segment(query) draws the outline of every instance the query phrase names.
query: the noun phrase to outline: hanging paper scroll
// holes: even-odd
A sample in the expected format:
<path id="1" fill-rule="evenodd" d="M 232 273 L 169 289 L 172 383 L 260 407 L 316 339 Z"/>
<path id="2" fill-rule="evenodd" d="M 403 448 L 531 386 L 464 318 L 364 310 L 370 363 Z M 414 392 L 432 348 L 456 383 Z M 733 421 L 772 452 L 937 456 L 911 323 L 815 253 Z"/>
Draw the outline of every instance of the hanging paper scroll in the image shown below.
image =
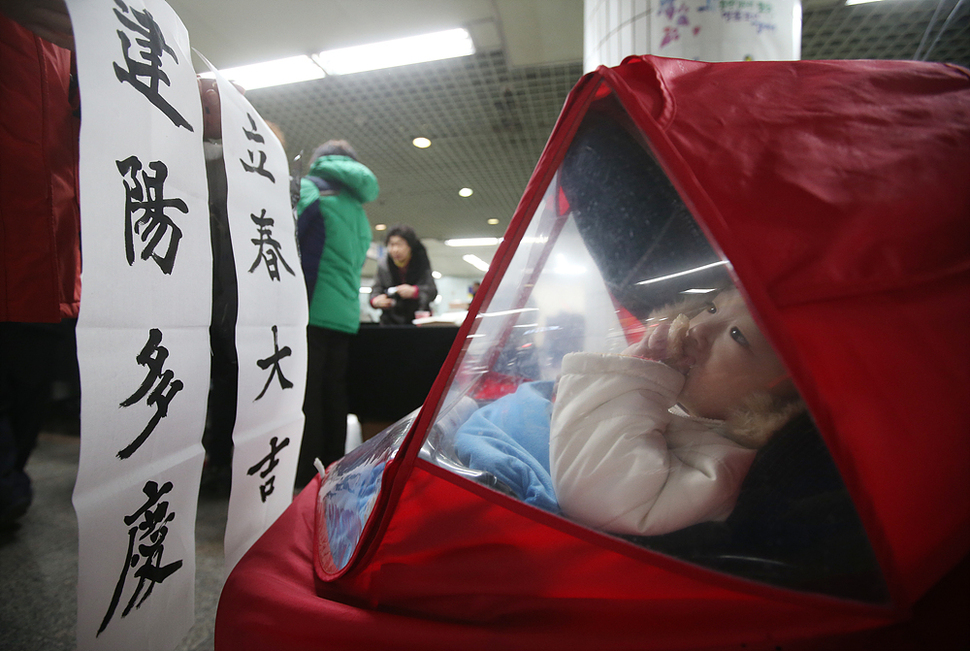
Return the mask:
<path id="1" fill-rule="evenodd" d="M 213 68 L 220 93 L 222 116 L 223 151 L 227 181 L 227 212 L 235 262 L 238 293 L 238 307 L 235 338 L 238 367 L 237 409 L 233 437 L 232 487 L 225 542 L 226 566 L 230 570 L 243 554 L 291 502 L 304 421 L 302 410 L 307 364 L 306 328 L 308 316 L 306 290 L 301 269 L 289 192 L 289 173 L 285 154 L 276 136 L 241 93 Z"/>
<path id="2" fill-rule="evenodd" d="M 800 56 L 801 18 L 801 3 L 797 0 L 654 0 L 650 24 L 651 37 L 650 52 L 662 56 L 708 61 L 775 60 L 797 60 Z"/>
<path id="3" fill-rule="evenodd" d="M 77 332 L 78 354 L 82 388 L 81 454 L 73 501 L 78 516 L 79 552 L 77 641 L 80 649 L 173 649 L 194 622 L 195 524 L 199 480 L 204 454 L 201 442 L 209 380 L 209 341 L 211 257 L 205 168 L 203 163 L 201 106 L 185 28 L 166 3 L 152 0 L 68 0 L 75 37 L 83 115 L 80 139 L 80 193 L 82 228 L 83 297 Z"/>

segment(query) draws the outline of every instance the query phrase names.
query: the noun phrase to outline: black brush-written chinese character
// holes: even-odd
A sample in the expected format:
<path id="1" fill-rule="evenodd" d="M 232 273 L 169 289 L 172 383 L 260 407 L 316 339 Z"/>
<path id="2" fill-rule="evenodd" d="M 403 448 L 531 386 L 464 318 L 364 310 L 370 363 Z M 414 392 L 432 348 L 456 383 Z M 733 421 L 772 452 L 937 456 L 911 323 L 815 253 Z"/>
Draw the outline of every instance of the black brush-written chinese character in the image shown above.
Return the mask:
<path id="1" fill-rule="evenodd" d="M 251 164 L 247 164 L 243 159 L 240 159 L 244 169 L 248 172 L 257 173 L 268 178 L 275 184 L 275 179 L 272 173 L 265 169 L 264 166 L 268 157 L 264 151 L 258 151 L 259 159 L 258 163 L 255 162 L 255 155 L 253 151 L 248 150 L 249 158 Z"/>
<path id="2" fill-rule="evenodd" d="M 175 511 L 169 511 L 169 501 L 160 499 L 172 490 L 174 484 L 167 482 L 159 488 L 156 481 L 148 481 L 141 489 L 147 499 L 135 512 L 123 518 L 125 525 L 129 527 L 127 555 L 118 581 L 112 594 L 108 609 L 97 632 L 97 637 L 106 629 L 122 599 L 129 576 L 137 579 L 137 583 L 121 615 L 123 619 L 135 608 L 139 608 L 151 594 L 155 585 L 163 582 L 183 565 L 182 559 L 163 566 L 162 559 L 169 523 L 175 519 Z"/>
<path id="3" fill-rule="evenodd" d="M 293 383 L 284 376 L 280 367 L 280 361 L 284 358 L 292 355 L 292 350 L 287 346 L 280 348 L 278 342 L 278 329 L 276 325 L 272 325 L 272 329 L 274 345 L 274 354 L 267 358 L 263 359 L 257 360 L 257 365 L 264 370 L 271 367 L 273 368 L 261 392 L 254 400 L 258 400 L 263 397 L 274 377 L 278 375 L 281 388 L 285 390 L 293 387 Z"/>
<path id="4" fill-rule="evenodd" d="M 189 212 L 186 203 L 179 198 L 169 199 L 164 198 L 164 184 L 168 175 L 168 167 L 160 161 L 151 162 L 148 166 L 155 174 L 151 175 L 143 170 L 141 161 L 135 155 L 115 163 L 124 180 L 126 195 L 125 250 L 128 264 L 133 266 L 135 258 L 135 235 L 139 235 L 143 246 L 140 257 L 143 261 L 152 258 L 164 274 L 171 274 L 174 267 L 182 232 L 165 210 L 173 209 L 183 213 Z M 161 248 L 165 248 L 162 256 L 155 252 Z M 163 239 L 167 239 L 167 244 L 162 247 Z"/>
<path id="5" fill-rule="evenodd" d="M 257 130 L 257 125 L 251 114 L 247 113 L 247 117 L 249 120 L 252 131 L 243 128 L 244 133 L 249 140 L 262 144 L 265 143 L 265 139 Z"/>
<path id="6" fill-rule="evenodd" d="M 162 56 L 167 53 L 178 65 L 178 59 L 173 49 L 166 44 L 162 31 L 148 10 L 140 11 L 130 8 L 120 0 L 115 0 L 116 7 L 114 12 L 122 26 L 134 35 L 135 43 L 139 49 L 134 58 L 128 54 L 133 42 L 125 31 L 116 30 L 122 45 L 125 68 L 113 62 L 115 74 L 120 82 L 129 84 L 144 96 L 176 125 L 194 132 L 193 128 L 184 118 L 160 93 L 160 84 L 171 85 L 169 78 L 162 69 Z"/>
<path id="7" fill-rule="evenodd" d="M 266 152 L 262 150 L 247 150 L 249 157 L 249 163 L 242 159 L 240 161 L 245 171 L 259 174 L 267 178 L 275 184 L 275 178 L 272 173 L 264 168 L 267 158 Z M 249 140 L 262 144 L 266 143 L 264 137 L 257 132 L 257 125 L 252 115 L 247 114 L 252 130 L 252 132 L 243 128 L 244 133 Z M 259 162 L 256 164 L 256 157 L 258 153 Z"/>
<path id="8" fill-rule="evenodd" d="M 275 436 L 270 439 L 270 450 L 269 454 L 247 470 L 247 475 L 251 476 L 263 469 L 259 476 L 266 480 L 260 487 L 261 502 L 265 502 L 267 498 L 274 491 L 275 475 L 267 477 L 276 467 L 280 463 L 277 458 L 277 454 L 290 443 L 290 439 L 286 438 L 280 443 L 278 437 Z M 265 465 L 265 469 L 261 468 Z"/>
<path id="9" fill-rule="evenodd" d="M 251 239 L 252 243 L 258 247 L 257 257 L 249 270 L 252 274 L 261 262 L 265 262 L 271 280 L 280 281 L 279 262 L 291 275 L 295 276 L 294 272 L 283 257 L 280 248 L 280 242 L 272 237 L 273 219 L 265 216 L 267 210 L 263 209 L 260 215 L 251 214 L 252 221 L 257 225 L 259 237 Z"/>
<path id="10" fill-rule="evenodd" d="M 122 459 L 127 459 L 147 440 L 161 419 L 167 415 L 170 402 L 183 387 L 183 383 L 174 377 L 174 372 L 163 369 L 169 353 L 168 349 L 160 345 L 163 336 L 160 330 L 152 328 L 149 333 L 149 338 L 141 351 L 136 357 L 137 364 L 148 367 L 148 372 L 139 389 L 119 405 L 123 407 L 128 407 L 135 404 L 147 395 L 147 405 L 157 409 L 142 432 L 127 446 L 118 452 L 117 456 Z"/>

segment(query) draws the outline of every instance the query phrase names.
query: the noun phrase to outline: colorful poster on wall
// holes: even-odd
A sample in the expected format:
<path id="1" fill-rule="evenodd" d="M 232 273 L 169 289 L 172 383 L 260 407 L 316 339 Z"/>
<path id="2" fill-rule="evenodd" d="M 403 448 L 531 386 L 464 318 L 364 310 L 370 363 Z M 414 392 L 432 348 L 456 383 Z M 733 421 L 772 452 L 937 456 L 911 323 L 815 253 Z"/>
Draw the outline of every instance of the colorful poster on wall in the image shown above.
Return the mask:
<path id="1" fill-rule="evenodd" d="M 708 61 L 777 60 L 796 60 L 800 58 L 801 7 L 799 0 L 654 0 L 650 22 L 651 40 L 650 52 L 662 56 Z"/>

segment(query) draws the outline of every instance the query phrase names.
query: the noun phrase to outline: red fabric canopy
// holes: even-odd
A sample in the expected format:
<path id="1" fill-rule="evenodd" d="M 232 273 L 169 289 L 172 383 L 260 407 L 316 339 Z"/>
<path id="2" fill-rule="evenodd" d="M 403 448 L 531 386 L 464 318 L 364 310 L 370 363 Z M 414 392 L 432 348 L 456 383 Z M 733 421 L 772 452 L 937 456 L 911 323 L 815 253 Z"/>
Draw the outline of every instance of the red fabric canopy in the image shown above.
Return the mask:
<path id="1" fill-rule="evenodd" d="M 343 593 L 336 584 L 319 582 L 313 571 L 315 505 L 319 476 L 299 495 L 291 506 L 249 550 L 228 578 L 221 597 L 216 620 L 215 643 L 216 651 L 243 651 L 272 650 L 301 651 L 387 649 L 490 651 L 497 649 L 605 649 L 607 620 L 600 626 L 590 626 L 578 637 L 573 626 L 540 626 L 494 626 L 487 624 L 467 624 L 430 617 L 417 617 L 374 608 Z M 970 625 L 964 616 L 970 606 L 970 563 L 966 560 L 914 606 L 911 620 L 886 627 L 829 635 L 831 629 L 805 626 L 806 639 L 785 641 L 785 651 L 866 650 L 916 651 L 963 648 L 970 639 Z M 722 615 L 710 619 L 690 605 L 678 604 L 677 594 L 670 593 L 670 605 L 658 600 L 644 607 L 647 611 L 657 604 L 667 607 L 663 614 L 636 617 L 637 633 L 625 640 L 625 648 L 738 649 L 739 643 L 725 639 Z M 651 631 L 673 607 L 682 611 L 675 621 L 681 635 L 664 637 L 665 646 L 650 643 Z M 759 643 L 749 638 L 746 649 L 776 649 L 782 640 L 765 633 Z M 704 644 L 698 644 L 696 630 L 702 628 Z M 662 628 L 675 631 L 674 621 Z M 751 607 L 749 602 L 741 601 L 740 608 Z"/>
<path id="2" fill-rule="evenodd" d="M 728 259 L 776 350 L 792 372 L 859 511 L 890 592 L 890 604 L 878 606 L 775 587 L 704 569 L 589 530 L 469 481 L 417 457 L 474 321 L 467 319 L 420 415 L 384 475 L 381 491 L 355 552 L 343 569 L 313 577 L 314 483 L 238 564 L 225 587 L 217 621 L 217 648 L 597 648 L 730 648 L 802 643 L 819 649 L 823 638 L 878 645 L 879 638 L 850 635 L 897 620 L 970 550 L 970 337 L 965 336 L 970 310 L 970 78 L 961 68 L 934 64 L 868 61 L 704 63 L 634 56 L 615 69 L 601 69 L 584 77 L 571 94 L 471 310 L 473 315 L 501 279 L 580 122 L 592 104 L 615 94 L 702 228 Z"/>
<path id="3" fill-rule="evenodd" d="M 970 548 L 970 496 L 967 463 L 970 457 L 970 413 L 964 405 L 970 383 L 970 337 L 958 334 L 970 316 L 970 110 L 967 71 L 953 66 L 873 61 L 711 64 L 647 58 L 630 60 L 619 70 L 605 72 L 640 124 L 699 219 L 734 266 L 781 354 L 795 375 L 859 509 L 899 603 L 911 603 Z M 652 92 L 644 93 L 627 79 L 643 80 Z M 637 101 L 658 92 L 662 101 Z"/>

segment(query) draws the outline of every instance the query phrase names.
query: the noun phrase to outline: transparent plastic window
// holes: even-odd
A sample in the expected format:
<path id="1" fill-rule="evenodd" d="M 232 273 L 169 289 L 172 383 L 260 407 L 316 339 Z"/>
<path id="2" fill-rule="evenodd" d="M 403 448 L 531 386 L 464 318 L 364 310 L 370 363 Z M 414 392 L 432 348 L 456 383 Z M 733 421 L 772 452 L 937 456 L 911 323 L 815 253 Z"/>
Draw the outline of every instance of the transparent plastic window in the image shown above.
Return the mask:
<path id="1" fill-rule="evenodd" d="M 888 595 L 862 526 L 839 474 L 793 383 L 734 281 L 729 262 L 716 253 L 635 130 L 620 120 L 591 115 L 582 126 L 503 275 L 474 322 L 456 373 L 421 452 L 424 458 L 517 499 L 598 530 L 697 564 L 782 586 L 883 603 Z"/>
<path id="2" fill-rule="evenodd" d="M 419 411 L 415 411 L 356 448 L 344 457 L 332 464 L 323 476 L 317 499 L 317 515 L 322 517 L 322 527 L 316 535 L 317 555 L 322 570 L 328 574 L 335 574 L 347 566 L 358 546 L 365 526 L 371 516 L 382 486 L 385 467 L 397 454 Z"/>

